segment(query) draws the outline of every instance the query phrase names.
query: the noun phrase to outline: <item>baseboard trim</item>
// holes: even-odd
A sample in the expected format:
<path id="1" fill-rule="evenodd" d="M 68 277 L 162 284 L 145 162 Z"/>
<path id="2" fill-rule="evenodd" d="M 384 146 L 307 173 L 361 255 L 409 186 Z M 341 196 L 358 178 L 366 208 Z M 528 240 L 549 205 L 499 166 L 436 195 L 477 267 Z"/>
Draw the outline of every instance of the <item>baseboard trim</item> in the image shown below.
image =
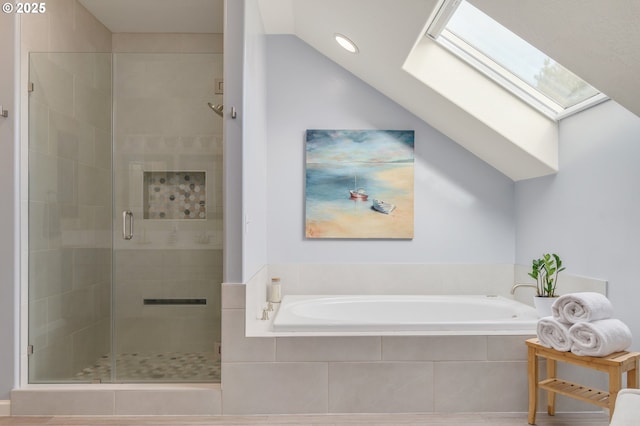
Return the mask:
<path id="1" fill-rule="evenodd" d="M 11 414 L 10 405 L 10 400 L 0 400 L 0 417 L 5 416 L 10 416 Z"/>

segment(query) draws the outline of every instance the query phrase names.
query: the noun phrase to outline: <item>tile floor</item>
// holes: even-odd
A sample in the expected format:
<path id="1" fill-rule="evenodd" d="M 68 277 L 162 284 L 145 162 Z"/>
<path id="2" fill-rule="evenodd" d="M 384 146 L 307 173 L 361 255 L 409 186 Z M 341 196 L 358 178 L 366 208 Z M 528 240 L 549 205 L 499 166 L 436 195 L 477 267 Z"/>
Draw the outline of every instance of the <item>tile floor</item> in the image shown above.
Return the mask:
<path id="1" fill-rule="evenodd" d="M 453 426 L 527 426 L 527 417 L 526 413 L 492 413 L 472 414 L 391 414 L 369 415 L 276 415 L 264 416 L 149 416 L 131 417 L 115 416 L 99 417 L 77 416 L 72 417 L 56 416 L 28 417 L 0 417 L 0 425 L 39 426 L 49 425 L 62 426 L 205 426 L 241 425 L 246 426 L 260 425 L 279 426 L 408 426 L 430 425 Z M 570 414 L 560 413 L 553 417 L 540 413 L 537 419 L 537 426 L 608 426 L 608 415 L 603 413 L 590 413 Z"/>
<path id="2" fill-rule="evenodd" d="M 134 381 L 139 382 L 160 380 L 167 382 L 177 381 L 182 382 L 197 382 L 220 383 L 220 363 L 213 352 L 199 353 L 177 353 L 126 353 L 116 355 L 116 372 L 118 381 Z M 104 383 L 111 381 L 111 355 L 103 355 L 95 364 L 84 369 L 75 375 L 75 380 L 92 382 L 99 379 Z"/>

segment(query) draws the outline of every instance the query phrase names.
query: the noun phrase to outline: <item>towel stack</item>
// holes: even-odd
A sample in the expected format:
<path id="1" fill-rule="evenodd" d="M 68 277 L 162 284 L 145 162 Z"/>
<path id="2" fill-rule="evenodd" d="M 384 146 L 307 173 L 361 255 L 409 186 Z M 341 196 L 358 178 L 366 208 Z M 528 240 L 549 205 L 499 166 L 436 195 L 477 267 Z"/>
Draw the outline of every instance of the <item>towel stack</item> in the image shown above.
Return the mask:
<path id="1" fill-rule="evenodd" d="M 561 351 L 570 351 L 577 355 L 601 357 L 619 351 L 625 350 L 631 345 L 632 337 L 628 326 L 618 319 L 613 318 L 613 308 L 609 300 L 602 294 L 591 292 L 584 292 L 580 293 L 574 293 L 559 297 L 552 306 L 552 316 L 541 318 L 537 325 L 537 333 L 541 345 Z"/>

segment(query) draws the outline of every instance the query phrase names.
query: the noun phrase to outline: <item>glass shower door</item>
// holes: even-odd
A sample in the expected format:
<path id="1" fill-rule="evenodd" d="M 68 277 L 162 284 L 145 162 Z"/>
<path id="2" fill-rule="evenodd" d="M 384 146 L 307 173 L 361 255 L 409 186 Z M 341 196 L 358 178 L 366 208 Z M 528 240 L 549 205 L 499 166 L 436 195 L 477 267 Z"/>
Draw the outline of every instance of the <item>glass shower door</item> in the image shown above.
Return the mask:
<path id="1" fill-rule="evenodd" d="M 85 370 L 111 351 L 112 187 L 111 158 L 111 55 L 102 53 L 30 53 L 29 76 L 34 89 L 29 93 L 28 200 L 29 344 L 33 352 L 29 357 L 29 383 L 47 383 L 109 381 L 111 374 L 87 375 Z"/>
<path id="2" fill-rule="evenodd" d="M 220 378 L 219 348 L 220 336 L 220 291 L 222 274 L 222 122 L 206 104 L 221 103 L 222 95 L 214 93 L 216 82 L 222 78 L 222 54 L 200 54 L 31 53 L 29 74 L 35 90 L 29 94 L 29 343 L 34 350 L 29 359 L 29 383 L 184 382 L 218 382 Z"/>

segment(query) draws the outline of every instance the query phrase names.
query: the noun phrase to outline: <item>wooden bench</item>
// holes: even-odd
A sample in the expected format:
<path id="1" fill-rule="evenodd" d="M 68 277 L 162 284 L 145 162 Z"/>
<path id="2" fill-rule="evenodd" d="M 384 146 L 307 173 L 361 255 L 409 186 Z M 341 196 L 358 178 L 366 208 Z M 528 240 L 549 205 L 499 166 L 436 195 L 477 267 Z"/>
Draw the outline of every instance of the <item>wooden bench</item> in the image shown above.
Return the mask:
<path id="1" fill-rule="evenodd" d="M 579 356 L 569 352 L 562 352 L 542 346 L 537 338 L 525 340 L 528 347 L 528 375 L 529 401 L 528 424 L 535 425 L 538 392 L 539 388 L 547 391 L 548 399 L 547 411 L 549 415 L 555 415 L 555 395 L 560 394 L 593 404 L 609 409 L 610 419 L 613 414 L 617 395 L 622 386 L 622 374 L 627 372 L 627 388 L 638 388 L 638 375 L 640 352 L 617 352 L 604 357 L 597 357 Z M 556 361 L 563 362 L 608 373 L 609 377 L 609 392 L 566 381 L 556 377 Z M 547 366 L 547 378 L 538 382 L 538 366 L 537 357 L 546 358 Z"/>

